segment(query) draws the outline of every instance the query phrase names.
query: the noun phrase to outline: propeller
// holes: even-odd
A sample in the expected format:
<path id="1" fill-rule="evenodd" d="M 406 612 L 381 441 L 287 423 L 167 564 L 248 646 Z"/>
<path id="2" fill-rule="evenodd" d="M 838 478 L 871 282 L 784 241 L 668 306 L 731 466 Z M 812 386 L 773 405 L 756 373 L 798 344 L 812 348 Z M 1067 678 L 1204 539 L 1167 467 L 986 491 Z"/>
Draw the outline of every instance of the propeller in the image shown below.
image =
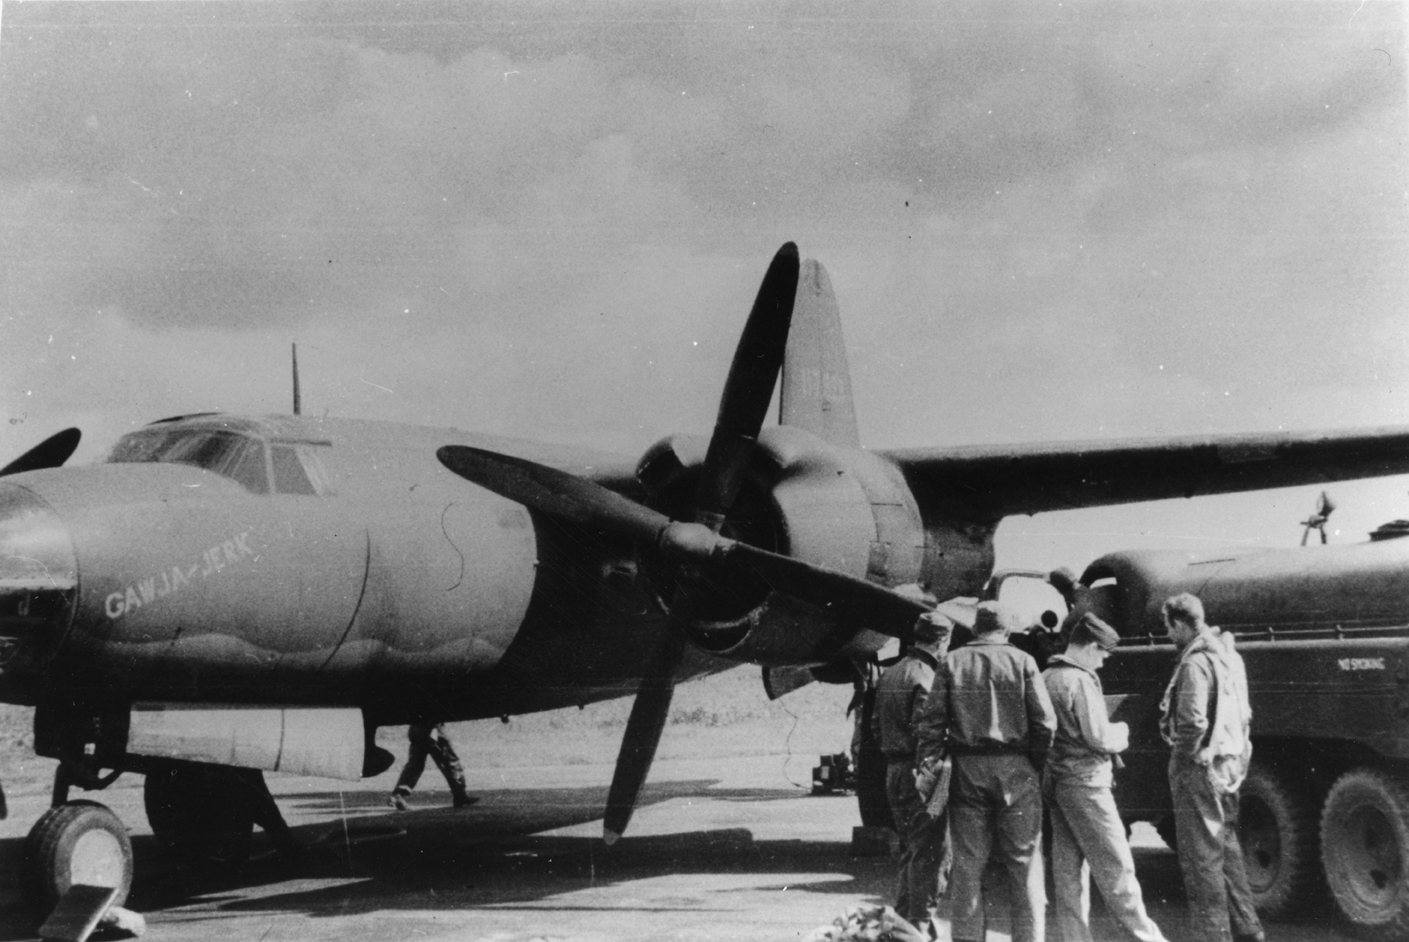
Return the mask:
<path id="1" fill-rule="evenodd" d="M 620 749 L 604 817 L 604 839 L 611 845 L 625 832 L 667 719 L 693 609 L 709 593 L 708 578 L 747 572 L 758 574 L 778 591 L 849 613 L 865 613 L 868 624 L 894 624 L 897 635 L 909 632 L 917 615 L 929 608 L 872 583 L 719 535 L 741 488 L 784 358 L 801 265 L 795 244 L 787 243 L 776 253 L 763 280 L 731 364 L 695 495 L 693 521 L 678 521 L 583 478 L 519 458 L 464 446 L 445 446 L 437 451 L 438 460 L 458 475 L 539 512 L 626 537 L 684 564 L 667 623 L 647 663 Z"/>
<path id="2" fill-rule="evenodd" d="M 75 451 L 82 435 L 78 428 L 69 428 L 55 434 L 32 448 L 0 469 L 0 477 L 18 473 L 61 466 Z"/>
<path id="3" fill-rule="evenodd" d="M 448 445 L 437 450 L 438 460 L 457 475 L 533 510 L 591 528 L 623 536 L 693 568 L 717 576 L 757 574 L 775 590 L 821 605 L 841 614 L 864 618 L 869 628 L 898 637 L 907 636 L 917 616 L 932 609 L 930 605 L 877 584 L 717 534 L 704 523 L 678 521 L 582 477 L 520 458 L 468 446 Z"/>

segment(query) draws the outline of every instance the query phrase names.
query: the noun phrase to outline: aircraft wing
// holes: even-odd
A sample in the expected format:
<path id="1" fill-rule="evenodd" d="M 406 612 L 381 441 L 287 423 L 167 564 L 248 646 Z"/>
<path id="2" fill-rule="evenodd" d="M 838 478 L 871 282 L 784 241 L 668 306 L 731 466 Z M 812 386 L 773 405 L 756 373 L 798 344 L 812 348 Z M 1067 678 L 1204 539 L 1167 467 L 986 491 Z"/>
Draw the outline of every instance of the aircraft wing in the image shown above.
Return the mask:
<path id="1" fill-rule="evenodd" d="M 1350 431 L 1248 434 L 921 449 L 882 450 L 878 452 L 899 466 L 921 503 L 932 502 L 974 521 L 994 521 L 1005 516 L 1170 498 L 1243 491 L 1405 473 L 1409 473 L 1409 426 Z"/>

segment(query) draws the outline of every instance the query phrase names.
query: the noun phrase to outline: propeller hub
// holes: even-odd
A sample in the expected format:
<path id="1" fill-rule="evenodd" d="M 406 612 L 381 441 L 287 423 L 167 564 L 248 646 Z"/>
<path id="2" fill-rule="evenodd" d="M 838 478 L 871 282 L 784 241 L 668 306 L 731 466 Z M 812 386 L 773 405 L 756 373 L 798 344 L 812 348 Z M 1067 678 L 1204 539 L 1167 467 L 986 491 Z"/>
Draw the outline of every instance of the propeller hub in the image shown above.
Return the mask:
<path id="1" fill-rule="evenodd" d="M 704 561 L 709 559 L 724 541 L 708 524 L 676 521 L 672 521 L 660 532 L 659 545 L 661 549 L 676 556 L 695 561 Z"/>

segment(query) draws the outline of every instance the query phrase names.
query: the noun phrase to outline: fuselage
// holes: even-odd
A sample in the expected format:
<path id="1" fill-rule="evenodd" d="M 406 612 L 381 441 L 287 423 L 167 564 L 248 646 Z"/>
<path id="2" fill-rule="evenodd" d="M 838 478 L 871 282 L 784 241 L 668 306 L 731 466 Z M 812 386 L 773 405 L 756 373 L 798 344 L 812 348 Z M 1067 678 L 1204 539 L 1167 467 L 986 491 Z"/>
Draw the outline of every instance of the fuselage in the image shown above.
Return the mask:
<path id="1" fill-rule="evenodd" d="M 466 718 L 548 709 L 630 693 L 664 620 L 662 608 L 634 579 L 634 547 L 536 514 L 450 474 L 434 457 L 441 444 L 469 444 L 532 458 L 625 487 L 633 481 L 633 459 L 442 429 L 338 419 L 210 415 L 156 423 L 121 440 L 108 463 L 15 474 L 0 484 L 24 520 L 37 521 L 60 564 L 45 563 L 47 570 L 70 569 L 68 599 L 26 630 L 0 674 L 0 695 L 15 703 L 58 689 L 81 701 L 165 700 L 222 703 L 303 703 L 362 707 L 379 722 L 398 722 L 415 715 Z M 5 529 L 7 558 L 23 557 L 26 532 L 22 520 Z M 681 668 L 687 677 L 729 666 L 728 662 L 695 654 Z M 14 562 L 20 581 L 44 578 L 33 563 Z"/>

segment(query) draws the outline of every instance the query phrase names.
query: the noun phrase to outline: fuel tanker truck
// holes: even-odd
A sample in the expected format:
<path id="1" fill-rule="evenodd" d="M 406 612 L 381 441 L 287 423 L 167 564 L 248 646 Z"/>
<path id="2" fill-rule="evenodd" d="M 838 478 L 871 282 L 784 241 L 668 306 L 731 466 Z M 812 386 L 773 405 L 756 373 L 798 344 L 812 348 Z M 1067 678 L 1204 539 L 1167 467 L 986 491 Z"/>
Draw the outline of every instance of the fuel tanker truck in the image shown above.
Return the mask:
<path id="1" fill-rule="evenodd" d="M 1365 544 L 1222 552 L 1130 551 L 1104 555 L 1084 570 L 1079 606 L 1088 606 L 1119 631 L 1122 643 L 1101 672 L 1111 717 L 1131 724 L 1131 745 L 1116 783 L 1115 796 L 1126 822 L 1150 821 L 1172 847 L 1173 824 L 1166 770 L 1168 751 L 1159 734 L 1160 701 L 1177 657 L 1160 618 L 1162 602 L 1173 594 L 1190 591 L 1202 599 L 1209 623 L 1234 634 L 1247 668 L 1252 708 L 1253 762 L 1241 795 L 1239 830 L 1248 872 L 1261 911 L 1276 918 L 1305 909 L 1328 891 L 1346 918 L 1374 938 L 1409 940 L 1409 538 L 1409 524 L 1399 521 L 1377 530 Z"/>

